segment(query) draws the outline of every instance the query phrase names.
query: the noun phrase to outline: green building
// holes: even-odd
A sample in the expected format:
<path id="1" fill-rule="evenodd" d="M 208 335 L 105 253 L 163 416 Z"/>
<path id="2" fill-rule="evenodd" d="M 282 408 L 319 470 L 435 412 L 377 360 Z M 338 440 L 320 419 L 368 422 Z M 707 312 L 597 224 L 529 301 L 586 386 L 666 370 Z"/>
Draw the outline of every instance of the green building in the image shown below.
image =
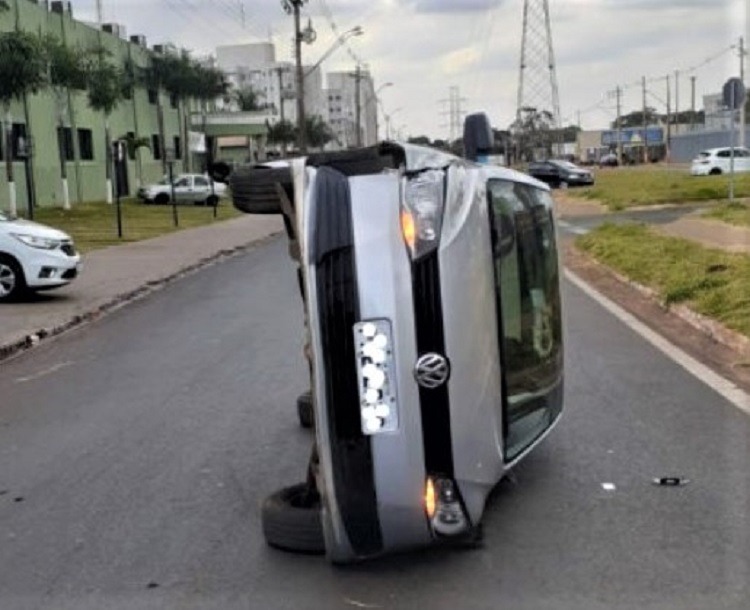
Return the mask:
<path id="1" fill-rule="evenodd" d="M 106 175 L 105 117 L 89 108 L 86 91 L 68 91 L 62 106 L 50 88 L 11 105 L 13 137 L 13 150 L 8 151 L 4 138 L 0 147 L 0 210 L 8 210 L 9 193 L 5 169 L 6 154 L 13 156 L 18 211 L 25 214 L 31 193 L 35 193 L 36 206 L 61 206 L 63 201 L 63 182 L 61 178 L 61 147 L 66 160 L 70 204 L 92 201 L 103 201 L 107 198 Z M 109 118 L 112 138 L 132 137 L 148 139 L 149 148 L 140 147 L 128 160 L 128 192 L 134 194 L 139 185 L 160 179 L 166 172 L 166 154 L 175 153 L 175 173 L 197 169 L 200 159 L 185 160 L 185 143 L 190 113 L 198 109 L 194 103 L 185 108 L 164 91 L 155 91 L 136 86 L 132 95 L 121 101 Z M 66 44 L 88 49 L 103 47 L 110 52 L 112 61 L 124 66 L 129 60 L 134 66 L 147 67 L 152 53 L 164 51 L 158 47 L 148 50 L 145 39 L 136 35 L 125 41 L 115 25 L 104 26 L 101 30 L 73 19 L 70 2 L 48 2 L 41 0 L 0 0 L 0 32 L 18 29 L 42 35 L 53 34 Z M 163 108 L 164 140 L 159 137 L 158 103 Z M 61 113 L 64 127 L 58 134 Z"/>

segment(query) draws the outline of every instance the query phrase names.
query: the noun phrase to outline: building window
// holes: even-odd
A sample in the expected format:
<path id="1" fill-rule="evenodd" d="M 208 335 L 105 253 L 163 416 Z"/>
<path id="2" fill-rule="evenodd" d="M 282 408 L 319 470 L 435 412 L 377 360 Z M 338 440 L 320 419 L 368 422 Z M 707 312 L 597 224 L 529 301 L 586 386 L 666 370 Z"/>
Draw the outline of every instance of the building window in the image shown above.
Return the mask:
<path id="1" fill-rule="evenodd" d="M 175 136 L 173 141 L 174 141 L 175 160 L 179 160 L 182 158 L 181 139 L 179 136 Z"/>
<path id="2" fill-rule="evenodd" d="M 156 90 L 152 89 L 148 89 L 148 100 L 151 105 L 156 105 L 158 101 L 158 93 Z"/>
<path id="3" fill-rule="evenodd" d="M 12 143 L 11 158 L 16 161 L 24 159 L 27 157 L 27 147 L 28 143 L 25 124 L 17 123 L 12 124 Z"/>
<path id="4" fill-rule="evenodd" d="M 74 150 L 72 129 L 69 127 L 58 127 L 57 131 L 58 135 L 58 145 L 59 145 L 61 154 L 65 161 L 72 161 L 75 159 Z"/>
<path id="5" fill-rule="evenodd" d="M 78 139 L 80 155 L 81 160 L 94 160 L 94 154 L 92 130 L 88 129 L 78 129 Z"/>
<path id="6" fill-rule="evenodd" d="M 158 134 L 154 134 L 152 137 L 152 152 L 154 160 L 159 160 L 162 158 L 161 143 L 160 138 Z"/>
<path id="7" fill-rule="evenodd" d="M 178 106 L 179 102 L 179 98 L 174 94 L 170 94 L 170 107 L 176 109 Z"/>

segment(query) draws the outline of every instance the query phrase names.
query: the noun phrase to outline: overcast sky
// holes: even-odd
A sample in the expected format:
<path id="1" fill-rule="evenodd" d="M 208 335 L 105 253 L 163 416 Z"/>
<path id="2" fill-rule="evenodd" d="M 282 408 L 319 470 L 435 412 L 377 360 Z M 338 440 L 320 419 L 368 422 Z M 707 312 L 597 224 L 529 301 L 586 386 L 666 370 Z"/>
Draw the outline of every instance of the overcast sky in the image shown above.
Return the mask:
<path id="1" fill-rule="evenodd" d="M 318 35 L 316 43 L 303 49 L 305 63 L 314 63 L 335 41 L 330 17 L 340 33 L 360 24 L 366 33 L 348 43 L 354 54 L 369 65 L 377 87 L 390 81 L 394 85 L 383 89 L 380 96 L 387 111 L 393 114 L 393 124 L 409 135 L 447 136 L 447 116 L 441 116 L 451 86 L 459 87 L 466 111 L 485 110 L 497 127 L 506 128 L 515 116 L 522 28 L 523 0 L 309 0 L 304 9 L 305 19 L 310 18 Z M 665 112 L 666 82 L 662 77 L 679 69 L 679 105 L 682 110 L 690 107 L 690 76 L 695 76 L 699 109 L 703 94 L 718 92 L 726 79 L 739 73 L 739 55 L 728 48 L 743 36 L 750 39 L 750 0 L 549 0 L 563 122 L 575 124 L 579 110 L 583 128 L 602 128 L 615 117 L 615 99 L 607 92 L 624 85 L 623 111 L 639 109 L 642 103 L 641 76 L 649 77 L 648 104 Z M 292 60 L 292 19 L 284 13 L 279 0 L 102 0 L 104 19 L 125 25 L 129 34 L 145 34 L 150 44 L 168 41 L 201 54 L 214 53 L 215 45 L 274 40 L 278 60 Z M 342 47 L 325 64 L 327 71 L 353 69 L 355 60 Z M 72 0 L 76 19 L 95 20 L 95 0 Z"/>

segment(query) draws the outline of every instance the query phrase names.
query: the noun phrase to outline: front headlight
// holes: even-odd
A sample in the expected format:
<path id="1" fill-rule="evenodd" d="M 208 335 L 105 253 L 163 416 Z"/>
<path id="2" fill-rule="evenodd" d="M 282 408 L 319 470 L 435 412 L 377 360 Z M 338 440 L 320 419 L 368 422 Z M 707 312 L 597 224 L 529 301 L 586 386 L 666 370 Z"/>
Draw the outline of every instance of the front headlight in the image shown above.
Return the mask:
<path id="1" fill-rule="evenodd" d="M 61 246 L 62 241 L 57 239 L 47 238 L 24 234 L 17 234 L 13 233 L 12 236 L 21 242 L 30 247 L 47 250 L 52 250 Z"/>
<path id="2" fill-rule="evenodd" d="M 401 205 L 401 228 L 404 239 L 414 261 L 433 251 L 437 248 L 440 238 L 444 208 L 445 172 L 440 170 L 429 170 L 410 177 L 405 177 L 402 182 Z"/>

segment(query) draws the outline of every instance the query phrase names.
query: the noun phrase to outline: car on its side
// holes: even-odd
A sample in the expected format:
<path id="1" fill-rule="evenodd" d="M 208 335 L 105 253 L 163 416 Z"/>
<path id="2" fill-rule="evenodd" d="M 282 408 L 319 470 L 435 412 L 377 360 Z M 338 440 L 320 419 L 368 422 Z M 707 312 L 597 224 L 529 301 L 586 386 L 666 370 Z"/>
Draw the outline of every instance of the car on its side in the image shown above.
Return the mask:
<path id="1" fill-rule="evenodd" d="M 590 186 L 594 184 L 594 176 L 590 171 L 580 167 L 566 160 L 549 160 L 541 162 L 530 162 L 528 168 L 528 174 L 537 179 L 555 188 L 565 188 L 569 186 Z"/>
<path id="2" fill-rule="evenodd" d="M 208 176 L 200 174 L 180 174 L 174 178 L 174 184 L 170 184 L 169 178 L 165 178 L 155 184 L 143 186 L 138 190 L 137 195 L 144 203 L 167 204 L 172 203 L 172 196 L 173 190 L 176 203 L 181 204 L 206 205 L 211 206 L 218 205 L 219 201 L 226 193 L 226 185 L 216 182 L 212 185 Z"/>
<path id="3" fill-rule="evenodd" d="M 691 175 L 695 176 L 718 175 L 731 172 L 732 150 L 729 146 L 701 151 L 695 159 L 693 159 L 691 167 Z M 734 171 L 739 172 L 746 172 L 750 171 L 750 149 L 741 147 L 734 147 Z"/>
<path id="4" fill-rule="evenodd" d="M 66 233 L 38 223 L 13 218 L 0 211 L 0 302 L 9 301 L 17 298 L 29 291 L 47 290 L 64 286 L 77 277 L 81 267 L 80 255 L 76 251 L 73 241 Z"/>

